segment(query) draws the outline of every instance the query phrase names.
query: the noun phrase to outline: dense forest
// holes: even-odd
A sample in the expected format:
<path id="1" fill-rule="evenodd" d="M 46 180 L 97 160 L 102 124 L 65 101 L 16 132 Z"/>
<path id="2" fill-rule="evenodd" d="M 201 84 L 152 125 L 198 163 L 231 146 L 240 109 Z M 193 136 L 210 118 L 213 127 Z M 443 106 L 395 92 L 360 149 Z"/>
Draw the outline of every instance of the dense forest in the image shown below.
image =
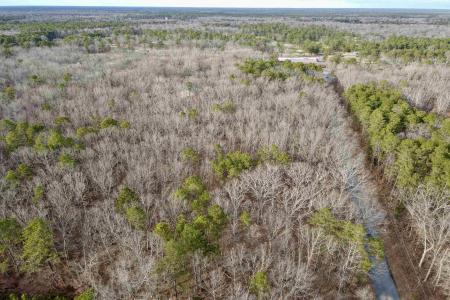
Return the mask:
<path id="1" fill-rule="evenodd" d="M 0 15 L 0 298 L 11 299 L 280 299 L 381 299 L 386 295 L 408 299 L 446 299 L 450 294 L 450 118 L 449 79 L 450 38 L 440 35 L 449 15 L 408 13 L 401 17 L 384 13 L 338 16 L 317 11 L 316 15 L 221 12 L 137 12 L 116 10 L 59 12 L 38 10 L 31 14 L 9 10 Z M 381 34 L 368 26 L 373 35 L 363 34 L 361 27 L 382 23 L 402 30 Z M 407 31 L 414 26 L 427 28 L 428 35 Z M 299 61 L 283 60 L 279 57 L 298 57 Z"/>

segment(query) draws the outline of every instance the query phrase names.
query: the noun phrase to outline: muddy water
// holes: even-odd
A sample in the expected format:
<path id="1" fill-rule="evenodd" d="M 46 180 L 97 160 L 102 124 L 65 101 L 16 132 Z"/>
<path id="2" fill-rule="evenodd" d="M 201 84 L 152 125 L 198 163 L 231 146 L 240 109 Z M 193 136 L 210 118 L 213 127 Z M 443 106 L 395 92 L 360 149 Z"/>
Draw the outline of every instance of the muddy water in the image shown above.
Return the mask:
<path id="1" fill-rule="evenodd" d="M 352 200 L 358 208 L 363 219 L 363 224 L 367 231 L 369 237 L 378 237 L 379 233 L 378 229 L 380 223 L 384 217 L 384 215 L 371 205 L 370 201 L 361 189 L 357 176 L 355 175 L 350 177 L 347 183 L 349 191 L 350 191 Z M 369 276 L 371 280 L 377 299 L 382 300 L 395 300 L 400 299 L 395 282 L 389 267 L 388 260 L 386 256 L 382 259 L 372 256 L 370 258 L 373 265 L 372 269 L 369 272 Z"/>

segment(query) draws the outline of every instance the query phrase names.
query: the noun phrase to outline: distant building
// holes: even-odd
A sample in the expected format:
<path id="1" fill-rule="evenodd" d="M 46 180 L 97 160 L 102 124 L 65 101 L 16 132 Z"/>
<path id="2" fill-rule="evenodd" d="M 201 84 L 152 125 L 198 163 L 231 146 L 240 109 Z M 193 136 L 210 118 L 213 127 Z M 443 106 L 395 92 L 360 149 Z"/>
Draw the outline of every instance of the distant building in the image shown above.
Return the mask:
<path id="1" fill-rule="evenodd" d="M 323 65 L 324 64 L 324 60 L 323 56 L 305 56 L 303 57 L 280 57 L 279 56 L 278 61 L 289 61 L 294 62 L 311 63 Z"/>

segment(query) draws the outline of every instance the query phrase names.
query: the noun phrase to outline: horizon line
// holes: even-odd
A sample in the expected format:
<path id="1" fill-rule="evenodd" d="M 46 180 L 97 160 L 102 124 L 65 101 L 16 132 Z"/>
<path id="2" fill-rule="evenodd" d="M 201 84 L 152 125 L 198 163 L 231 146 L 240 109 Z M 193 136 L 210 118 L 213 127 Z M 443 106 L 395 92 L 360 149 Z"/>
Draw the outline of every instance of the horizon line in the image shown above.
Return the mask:
<path id="1" fill-rule="evenodd" d="M 133 6 L 111 5 L 19 5 L 15 5 L 0 5 L 0 7 L 56 7 L 79 8 L 87 8 L 91 7 L 100 8 L 104 7 L 125 8 L 179 8 L 218 9 L 360 9 L 364 10 L 379 9 L 394 10 L 394 9 L 417 10 L 450 10 L 450 8 L 431 8 L 409 7 L 269 7 L 237 6 L 172 6 Z"/>

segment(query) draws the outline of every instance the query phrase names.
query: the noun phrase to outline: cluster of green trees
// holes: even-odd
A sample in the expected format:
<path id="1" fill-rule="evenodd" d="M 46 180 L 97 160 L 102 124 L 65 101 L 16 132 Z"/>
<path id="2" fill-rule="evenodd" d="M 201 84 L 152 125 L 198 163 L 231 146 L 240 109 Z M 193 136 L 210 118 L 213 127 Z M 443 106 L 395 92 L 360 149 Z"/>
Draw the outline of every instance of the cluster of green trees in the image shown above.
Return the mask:
<path id="1" fill-rule="evenodd" d="M 37 218 L 32 220 L 23 228 L 15 218 L 2 218 L 0 221 L 0 273 L 7 273 L 11 268 L 29 273 L 33 273 L 39 271 L 44 265 L 51 264 L 58 262 L 58 257 L 54 243 L 53 233 L 47 221 L 41 218 Z"/>
<path id="2" fill-rule="evenodd" d="M 12 23 L 5 23 L 0 25 L 0 30 L 16 30 L 20 33 L 14 34 L 6 34 L 0 35 L 0 46 L 20 46 L 24 48 L 47 46 L 51 46 L 55 44 L 56 39 L 61 39 L 66 37 L 70 40 L 71 38 L 78 37 L 98 38 L 106 35 L 107 31 L 97 29 L 104 28 L 112 29 L 125 26 L 120 22 L 85 21 L 81 22 L 77 21 L 65 21 L 63 22 L 34 22 Z M 83 32 L 87 29 L 91 29 L 96 27 L 96 30 L 92 32 Z"/>
<path id="3" fill-rule="evenodd" d="M 385 82 L 380 83 L 358 84 L 351 87 L 346 91 L 345 95 L 349 102 L 352 111 L 361 123 L 368 135 L 372 153 L 380 161 L 391 161 L 387 167 L 388 172 L 395 177 L 398 185 L 414 187 L 424 183 L 440 187 L 450 187 L 450 118 L 439 116 L 433 113 L 429 113 L 413 108 L 397 89 Z"/>
<path id="4" fill-rule="evenodd" d="M 221 206 L 211 203 L 211 195 L 202 179 L 198 176 L 190 176 L 184 180 L 183 184 L 174 193 L 175 197 L 183 201 L 186 205 L 187 209 L 178 216 L 175 225 L 167 221 L 162 221 L 155 226 L 154 232 L 165 241 L 164 257 L 160 263 L 159 269 L 170 275 L 175 282 L 181 278 L 188 278 L 191 258 L 195 255 L 210 257 L 219 254 L 219 241 L 228 222 L 228 217 Z M 222 180 L 236 178 L 245 170 L 252 168 L 258 164 L 266 162 L 284 164 L 289 164 L 291 160 L 288 154 L 275 145 L 261 148 L 256 158 L 248 153 L 238 151 L 226 152 L 218 145 L 216 145 L 216 156 L 212 163 L 214 172 Z M 257 295 L 262 295 L 270 289 L 267 272 L 256 272 L 250 283 L 250 289 Z M 192 163 L 198 163 L 201 158 L 200 152 L 191 147 L 186 147 L 181 154 L 183 159 Z M 136 201 L 136 195 L 128 191 L 124 197 L 119 196 L 117 203 L 119 210 L 124 203 L 130 203 Z M 240 216 L 243 227 L 250 227 L 252 220 L 250 214 L 245 210 Z"/>
<path id="5" fill-rule="evenodd" d="M 235 34 L 235 40 L 246 40 L 248 45 L 254 45 L 262 40 L 273 41 L 284 43 L 290 43 L 300 46 L 304 50 L 312 54 L 321 53 L 328 55 L 337 52 L 344 52 L 357 51 L 363 56 L 378 60 L 381 54 L 396 58 L 400 58 L 405 62 L 417 61 L 436 62 L 448 62 L 447 54 L 450 49 L 450 38 L 424 38 L 401 36 L 392 36 L 379 42 L 375 42 L 369 41 L 360 36 L 347 32 L 340 31 L 324 26 L 317 26 L 291 27 L 282 23 L 263 23 L 261 24 L 249 24 L 241 26 L 240 31 Z"/>
<path id="6" fill-rule="evenodd" d="M 89 52 L 105 52 L 110 50 L 110 45 L 113 37 L 125 36 L 129 45 L 134 36 L 139 36 L 140 41 L 150 46 L 155 46 L 163 47 L 165 41 L 171 40 L 179 42 L 183 40 L 196 41 L 219 41 L 223 43 L 231 41 L 241 44 L 254 47 L 259 50 L 269 52 L 283 49 L 283 43 L 290 43 L 300 47 L 307 52 L 314 54 L 322 53 L 326 55 L 342 52 L 357 51 L 363 56 L 376 60 L 383 54 L 395 58 L 400 58 L 405 62 L 417 61 L 432 62 L 448 62 L 447 54 L 450 49 L 450 38 L 422 38 L 402 36 L 392 36 L 381 41 L 368 41 L 363 37 L 349 32 L 341 31 L 325 26 L 313 25 L 309 26 L 295 27 L 280 23 L 267 23 L 247 24 L 240 26 L 238 31 L 220 31 L 208 29 L 177 28 L 173 29 L 141 29 L 135 24 L 125 24 L 121 22 L 68 22 L 35 22 L 15 24 L 3 24 L 0 28 L 7 30 L 16 29 L 20 33 L 13 35 L 0 35 L 0 45 L 5 47 L 4 55 L 13 53 L 7 47 L 14 46 L 30 47 L 35 46 L 50 46 L 55 44 L 56 39 L 63 39 L 67 43 L 74 43 L 84 47 Z M 96 28 L 87 32 L 85 28 Z"/>
<path id="7" fill-rule="evenodd" d="M 315 64 L 307 64 L 300 62 L 285 61 L 281 62 L 275 58 L 269 59 L 254 59 L 250 58 L 245 60 L 243 64 L 239 65 L 239 69 L 244 73 L 255 77 L 266 77 L 271 80 L 285 80 L 290 77 L 295 76 L 301 76 L 306 79 L 319 81 L 323 81 L 323 77 L 317 76 L 323 70 L 322 66 Z"/>
<path id="8" fill-rule="evenodd" d="M 291 158 L 288 153 L 280 149 L 277 145 L 273 145 L 260 148 L 257 152 L 256 158 L 249 153 L 238 151 L 225 152 L 220 145 L 215 145 L 216 157 L 212 162 L 212 166 L 215 174 L 220 180 L 224 180 L 239 177 L 243 171 L 251 169 L 256 166 L 263 163 L 271 163 L 285 166 L 291 164 Z"/>
<path id="9" fill-rule="evenodd" d="M 223 208 L 216 204 L 211 205 L 211 196 L 201 178 L 197 176 L 192 176 L 187 178 L 179 189 L 175 192 L 175 196 L 186 203 L 189 208 L 185 213 L 179 215 L 175 225 L 165 221 L 158 223 L 153 231 L 165 241 L 164 257 L 160 265 L 160 269 L 170 274 L 175 280 L 181 276 L 186 275 L 189 271 L 189 262 L 193 255 L 197 254 L 208 256 L 219 254 L 219 240 L 223 231 L 228 223 L 228 217 Z"/>
<path id="10" fill-rule="evenodd" d="M 360 42 L 354 50 L 359 51 L 361 55 L 375 58 L 379 58 L 381 54 L 391 57 L 400 59 L 406 63 L 414 61 L 420 61 L 430 63 L 436 62 L 443 63 L 448 62 L 448 58 L 447 54 L 450 49 L 450 38 L 422 38 L 402 36 L 392 36 L 379 42 L 371 42 L 367 41 L 364 43 Z"/>
<path id="11" fill-rule="evenodd" d="M 291 43 L 300 46 L 309 53 L 323 53 L 328 54 L 337 51 L 351 51 L 356 47 L 355 38 L 353 34 L 336 30 L 325 26 L 320 26 L 316 25 L 300 27 L 292 27 L 282 23 L 262 23 L 258 24 L 248 24 L 241 26 L 241 36 L 238 34 L 239 39 L 244 39 L 256 41 L 257 37 L 272 41 L 287 43 Z"/>
<path id="12" fill-rule="evenodd" d="M 139 198 L 137 194 L 132 190 L 128 187 L 125 187 L 120 190 L 119 195 L 115 203 L 116 211 L 124 215 L 131 226 L 136 229 L 141 230 L 146 230 L 148 222 L 148 218 L 147 214 L 140 204 Z"/>
<path id="13" fill-rule="evenodd" d="M 334 236 L 339 241 L 344 243 L 357 245 L 358 249 L 362 258 L 360 267 L 362 272 L 368 272 L 373 265 L 370 259 L 370 256 L 383 258 L 384 252 L 381 240 L 369 237 L 363 225 L 359 224 L 355 224 L 349 221 L 337 219 L 330 208 L 324 208 L 317 211 L 310 217 L 309 222 L 312 226 L 320 228 L 328 235 Z"/>
<path id="14" fill-rule="evenodd" d="M 58 295 L 38 295 L 16 294 L 10 294 L 4 299 L 7 300 L 70 300 L 67 297 Z M 96 295 L 95 290 L 91 288 L 88 288 L 80 294 L 74 297 L 73 299 L 76 300 L 94 300 Z"/>
<path id="15" fill-rule="evenodd" d="M 3 119 L 0 123 L 0 142 L 4 142 L 8 151 L 14 151 L 20 147 L 25 146 L 29 146 L 33 145 L 35 139 L 38 134 L 46 128 L 41 124 L 30 124 L 27 122 L 15 122 L 9 119 Z"/>

